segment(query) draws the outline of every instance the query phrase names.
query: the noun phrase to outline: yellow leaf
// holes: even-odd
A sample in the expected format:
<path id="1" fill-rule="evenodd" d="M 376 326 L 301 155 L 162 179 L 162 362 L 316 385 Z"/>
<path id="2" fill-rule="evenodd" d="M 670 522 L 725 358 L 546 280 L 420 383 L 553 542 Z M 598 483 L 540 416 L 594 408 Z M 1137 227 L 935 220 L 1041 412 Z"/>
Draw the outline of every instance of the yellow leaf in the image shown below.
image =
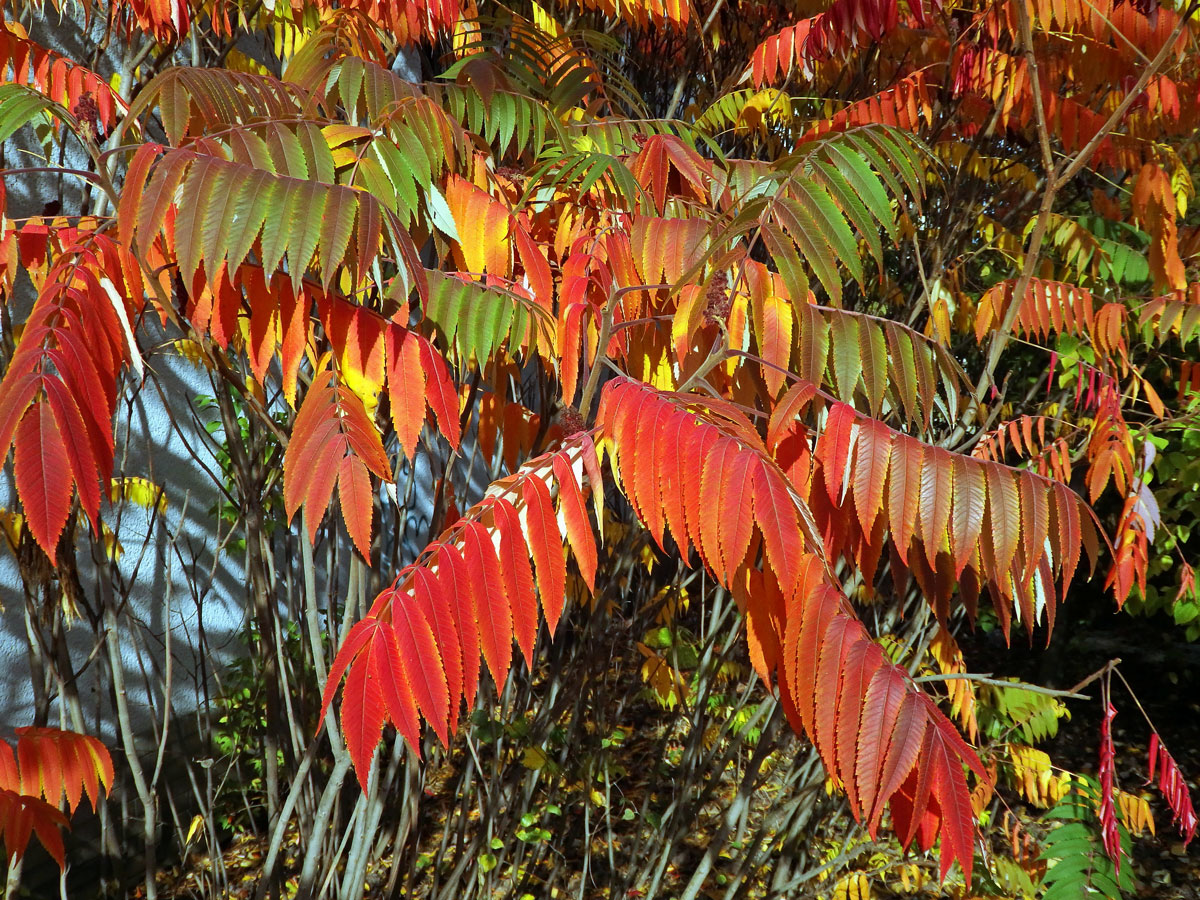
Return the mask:
<path id="1" fill-rule="evenodd" d="M 110 483 L 110 499 L 114 504 L 124 500 L 133 503 L 146 509 L 157 508 L 158 513 L 165 513 L 167 509 L 167 501 L 163 489 L 145 477 L 130 476 L 122 478 L 113 478 Z"/>
<path id="2" fill-rule="evenodd" d="M 1152 836 L 1156 833 L 1154 819 L 1146 796 L 1139 796 L 1118 790 L 1116 798 L 1123 822 L 1132 835 L 1138 836 L 1148 829 Z"/>
<path id="3" fill-rule="evenodd" d="M 545 9 L 536 2 L 531 2 L 533 23 L 539 30 L 553 37 L 560 37 L 562 34 L 562 27 Z"/>
<path id="4" fill-rule="evenodd" d="M 523 753 L 522 760 L 522 764 L 527 768 L 534 771 L 539 770 L 545 766 L 548 761 L 548 756 L 541 748 L 532 746 L 526 748 Z"/>
<path id="5" fill-rule="evenodd" d="M 204 826 L 204 821 L 202 816 L 198 814 L 193 817 L 185 840 L 185 844 L 190 846 L 200 831 Z"/>
<path id="6" fill-rule="evenodd" d="M 104 544 L 107 557 L 114 562 L 119 560 L 123 553 L 123 547 L 110 528 L 102 522 L 101 525 L 101 536 Z"/>
<path id="7" fill-rule="evenodd" d="M 844 877 L 836 884 L 833 894 L 834 900 L 873 900 L 874 895 L 871 885 L 870 877 L 865 872 L 855 872 Z"/>
<path id="8" fill-rule="evenodd" d="M 1056 776 L 1049 756 L 1045 752 L 1032 747 L 1016 744 L 1008 744 L 1008 750 L 1014 784 L 1019 793 L 1035 806 L 1047 808 L 1058 802 L 1065 790 L 1069 776 L 1065 773 Z"/>
<path id="9" fill-rule="evenodd" d="M 233 49 L 226 55 L 225 68 L 232 71 L 270 77 L 271 72 L 266 66 L 237 49 Z"/>
<path id="10" fill-rule="evenodd" d="M 184 358 L 194 365 L 201 366 L 212 369 L 212 364 L 208 357 L 199 343 L 190 339 L 179 339 L 174 342 L 176 351 Z"/>
<path id="11" fill-rule="evenodd" d="M 686 588 L 669 585 L 658 592 L 650 603 L 658 607 L 658 611 L 655 617 L 655 623 L 662 625 L 669 625 L 681 612 L 686 612 L 689 606 L 689 598 Z"/>
<path id="12" fill-rule="evenodd" d="M 24 521 L 22 514 L 0 508 L 0 530 L 6 538 L 10 547 L 14 552 L 19 543 Z"/>
<path id="13" fill-rule="evenodd" d="M 639 642 L 636 647 L 645 658 L 641 670 L 641 677 L 651 690 L 659 704 L 665 708 L 672 709 L 678 704 L 686 688 L 686 684 L 678 671 L 653 650 L 644 644 Z"/>

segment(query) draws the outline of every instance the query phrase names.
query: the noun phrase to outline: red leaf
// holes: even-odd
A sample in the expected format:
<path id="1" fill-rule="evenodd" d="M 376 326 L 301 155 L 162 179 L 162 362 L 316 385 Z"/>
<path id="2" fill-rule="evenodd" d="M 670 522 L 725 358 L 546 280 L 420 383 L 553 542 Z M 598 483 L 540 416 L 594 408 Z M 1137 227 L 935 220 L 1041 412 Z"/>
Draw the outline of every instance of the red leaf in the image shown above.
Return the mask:
<path id="1" fill-rule="evenodd" d="M 727 518 L 720 533 L 721 559 L 727 584 L 731 580 L 746 558 L 753 532 L 753 521 L 748 500 L 751 496 L 751 467 L 755 456 L 747 450 L 740 450 L 731 457 L 726 458 L 727 463 L 722 480 L 718 507 Z"/>
<path id="2" fill-rule="evenodd" d="M 862 702 L 862 712 L 859 736 L 859 753 L 854 775 L 862 810 L 870 822 L 875 809 L 881 806 L 879 800 L 885 763 L 893 752 L 891 740 L 896 728 L 901 710 L 909 690 L 907 682 L 896 667 L 881 660 L 881 664 L 872 677 Z"/>
<path id="3" fill-rule="evenodd" d="M 688 560 L 688 530 L 685 506 L 685 473 L 682 448 L 683 436 L 689 423 L 685 416 L 673 416 L 667 423 L 661 440 L 664 448 L 662 476 L 663 484 L 663 502 L 666 523 L 680 549 L 680 554 L 686 564 Z"/>
<path id="4" fill-rule="evenodd" d="M 790 594 L 785 592 L 786 621 L 783 650 L 784 672 L 805 728 L 812 732 L 814 725 L 820 651 L 825 639 L 825 633 L 836 614 L 836 604 L 831 603 L 823 578 L 821 562 L 815 555 L 801 554 L 792 570 L 794 587 Z"/>
<path id="5" fill-rule="evenodd" d="M 680 430 L 680 438 L 678 476 L 680 480 L 684 514 L 686 518 L 687 535 L 684 544 L 689 540 L 709 568 L 713 568 L 713 561 L 704 558 L 702 531 L 705 516 L 700 498 L 702 485 L 701 473 L 710 450 L 720 437 L 718 430 L 707 423 L 697 426 L 686 423 Z"/>
<path id="6" fill-rule="evenodd" d="M 1154 778 L 1156 754 L 1160 770 L 1159 788 L 1173 814 L 1173 822 L 1184 837 L 1186 846 L 1194 837 L 1197 825 L 1197 817 L 1191 798 L 1187 783 L 1173 758 L 1165 746 L 1159 739 L 1157 734 L 1153 734 L 1150 743 L 1150 777 L 1147 783 Z"/>
<path id="7" fill-rule="evenodd" d="M 931 568 L 938 569 L 937 556 L 942 548 L 952 506 L 954 470 L 950 453 L 939 447 L 927 447 L 923 458 L 921 477 L 921 497 L 919 509 L 922 539 L 927 559 Z"/>
<path id="8" fill-rule="evenodd" d="M 785 393 L 772 410 L 768 425 L 766 446 L 772 454 L 776 451 L 780 441 L 784 438 L 795 423 L 799 415 L 815 396 L 817 387 L 809 382 L 796 382 Z"/>
<path id="9" fill-rule="evenodd" d="M 850 462 L 850 457 L 853 447 L 857 417 L 852 407 L 838 402 L 830 408 L 826 422 L 816 453 L 822 464 L 827 494 L 834 503 L 840 505 L 844 499 L 846 487 L 845 475 Z"/>
<path id="10" fill-rule="evenodd" d="M 506 595 L 494 546 L 489 532 L 476 522 L 466 521 L 463 526 L 464 558 L 466 562 L 466 580 L 470 588 L 483 656 L 494 679 L 498 693 L 502 693 L 511 662 L 512 628 L 512 616 L 509 599 Z"/>
<path id="11" fill-rule="evenodd" d="M 66 449 L 71 465 L 71 471 L 80 499 L 80 504 L 97 534 L 100 500 L 100 477 L 86 425 L 78 407 L 63 383 L 55 378 L 45 378 L 43 382 L 48 400 L 60 433 L 64 436 Z"/>
<path id="12" fill-rule="evenodd" d="M 805 555 L 805 543 L 797 521 L 796 507 L 781 477 L 763 461 L 759 460 L 751 469 L 753 484 L 753 513 L 763 537 L 767 560 L 784 590 L 785 597 L 791 596 Z M 742 507 L 746 513 L 750 505 L 748 497 Z M 701 511 L 696 508 L 695 515 L 701 515 Z"/>
<path id="13" fill-rule="evenodd" d="M 956 576 L 960 576 L 977 544 L 982 527 L 987 496 L 984 475 L 976 461 L 955 456 L 952 461 L 954 485 L 950 537 L 951 550 L 956 560 Z"/>
<path id="14" fill-rule="evenodd" d="M 438 579 L 448 600 L 459 638 L 462 663 L 463 693 L 468 712 L 474 707 L 481 660 L 481 643 L 475 611 L 474 591 L 471 587 L 467 563 L 461 552 L 454 545 L 444 544 L 438 548 Z"/>
<path id="15" fill-rule="evenodd" d="M 1012 565 L 1020 537 L 1021 521 L 1021 511 L 1018 487 L 1013 472 L 997 464 L 987 464 L 987 486 L 991 543 L 995 557 L 997 579 L 1003 584 Z M 1032 623 L 1026 623 L 1027 627 L 1032 627 Z"/>
<path id="16" fill-rule="evenodd" d="M 352 451 L 358 456 L 370 471 L 383 480 L 391 480 L 390 465 L 379 433 L 358 395 L 344 385 L 339 385 L 337 389 L 337 411 L 341 414 L 339 423 Z"/>
<path id="17" fill-rule="evenodd" d="M 449 700 L 447 723 L 452 734 L 456 730 L 458 710 L 463 694 L 462 651 L 456 624 L 450 604 L 443 591 L 441 583 L 424 566 L 415 566 L 412 570 L 413 593 L 433 631 L 446 681 Z"/>
<path id="18" fill-rule="evenodd" d="M 493 498 L 491 502 L 496 527 L 499 532 L 501 572 L 511 604 L 514 635 L 529 667 L 533 665 L 533 651 L 537 636 L 538 624 L 537 598 L 534 591 L 533 574 L 528 550 L 525 546 L 517 510 L 504 498 Z"/>
<path id="19" fill-rule="evenodd" d="M 33 401 L 42 378 L 30 372 L 17 376 L 15 370 L 10 370 L 7 377 L 0 381 L 0 464 L 6 457 L 17 427 L 29 405 Z"/>
<path id="20" fill-rule="evenodd" d="M 843 736 L 840 724 L 856 727 L 859 716 L 856 709 L 852 720 L 839 718 L 838 704 L 849 655 L 868 642 L 859 622 L 849 616 L 837 614 L 836 596 L 825 583 L 818 589 L 825 599 L 826 616 L 833 615 L 830 624 L 818 640 L 818 655 L 815 680 L 807 689 L 815 698 L 813 722 L 809 730 L 829 773 L 846 782 L 852 781 L 856 754 L 853 733 L 848 731 Z M 840 746 L 845 739 L 849 739 L 847 747 Z"/>
<path id="21" fill-rule="evenodd" d="M 633 469 L 633 484 L 626 483 L 626 489 L 633 488 L 639 505 L 638 512 L 658 546 L 663 549 L 664 506 L 663 499 L 662 459 L 665 447 L 663 432 L 674 410 L 670 403 L 639 391 L 644 400 L 637 408 L 636 422 L 632 423 L 636 433 L 626 436 L 621 445 L 636 463 Z"/>
<path id="22" fill-rule="evenodd" d="M 860 716 L 865 710 L 864 698 L 873 675 L 883 663 L 883 653 L 877 644 L 864 637 L 850 645 L 843 660 L 842 675 L 838 697 L 836 720 L 838 762 L 851 808 L 858 817 L 865 805 L 859 796 L 855 774 L 859 767 L 858 758 L 864 747 L 861 741 Z"/>
<path id="23" fill-rule="evenodd" d="M 1025 543 L 1025 582 L 1029 582 L 1037 571 L 1038 562 L 1044 558 L 1046 553 L 1046 541 L 1049 534 L 1049 493 L 1050 483 L 1025 470 L 1020 476 L 1020 499 L 1023 521 L 1023 528 Z M 1052 592 L 1052 584 L 1046 583 L 1047 589 Z"/>
<path id="24" fill-rule="evenodd" d="M 374 619 L 369 618 L 360 621 L 350 628 L 332 662 L 323 692 L 320 722 L 324 723 L 329 706 L 335 695 L 347 668 L 371 638 Z"/>
<path id="25" fill-rule="evenodd" d="M 62 795 L 66 793 L 68 812 L 74 813 L 85 791 L 95 808 L 101 784 L 110 787 L 115 776 L 110 755 L 102 743 L 92 736 L 46 727 L 23 727 L 15 729 L 18 739 L 18 755 L 20 762 L 20 790 L 27 795 L 41 795 L 54 806 L 60 803 Z"/>
<path id="26" fill-rule="evenodd" d="M 394 634 L 403 673 L 419 710 L 444 745 L 448 744 L 447 727 L 450 712 L 448 687 L 442 660 L 432 628 L 419 603 L 409 595 L 401 593 L 396 596 L 391 606 L 392 620 L 391 630 Z"/>
<path id="27" fill-rule="evenodd" d="M 20 791 L 20 779 L 16 761 L 11 746 L 4 741 L 0 741 L 0 790 Z"/>
<path id="28" fill-rule="evenodd" d="M 304 502 L 315 467 L 315 459 L 325 451 L 330 440 L 340 429 L 333 407 L 334 393 L 327 380 L 316 379 L 306 394 L 293 424 L 292 435 L 284 455 L 283 480 L 285 507 L 290 522 L 296 511 Z"/>
<path id="29" fill-rule="evenodd" d="M 942 730 L 930 729 L 930 751 L 934 776 L 934 789 L 941 815 L 940 836 L 941 840 L 940 869 L 941 880 L 944 882 L 953 862 L 957 859 L 963 870 L 965 883 L 970 884 L 972 874 L 975 830 L 970 798 L 959 757 L 946 746 Z"/>
<path id="30" fill-rule="evenodd" d="M 553 636 L 562 613 L 565 597 L 565 581 L 566 573 L 560 534 L 549 490 L 539 475 L 530 475 L 522 484 L 523 509 L 528 547 L 534 562 L 538 589 L 549 632 Z"/>
<path id="31" fill-rule="evenodd" d="M 731 509 L 724 508 L 720 502 L 722 482 L 726 476 L 728 463 L 738 455 L 738 443 L 731 438 L 722 437 L 715 442 L 703 459 L 702 467 L 692 474 L 700 480 L 700 492 L 699 497 L 701 554 L 708 566 L 722 583 L 728 583 L 729 575 L 724 568 L 721 551 L 721 538 L 727 525 L 727 519 L 743 517 L 749 522 L 751 518 L 751 510 L 748 504 L 741 504 Z"/>
<path id="32" fill-rule="evenodd" d="M 32 835 L 36 833 L 41 843 L 60 866 L 65 869 L 65 850 L 59 829 L 69 827 L 68 820 L 59 810 L 42 800 L 6 790 L 0 790 L 0 821 L 5 824 L 0 836 L 4 841 L 5 855 L 12 863 L 22 859 Z"/>
<path id="33" fill-rule="evenodd" d="M 363 661 L 350 667 L 345 686 L 341 711 L 342 727 L 346 745 L 364 793 L 368 790 L 368 780 L 376 747 L 380 740 L 385 717 L 384 680 L 394 678 L 397 661 L 391 651 L 385 652 L 378 637 L 382 623 L 374 620 L 372 626 L 373 632 L 363 651 Z"/>
<path id="34" fill-rule="evenodd" d="M 888 749 L 878 779 L 874 806 L 868 811 L 868 828 L 871 832 L 877 827 L 885 805 L 904 782 L 918 759 L 928 725 L 927 719 L 918 704 L 916 696 L 910 690 L 905 696 L 897 713 L 894 729 L 888 739 Z"/>
<path id="35" fill-rule="evenodd" d="M 1120 872 L 1122 854 L 1114 800 L 1115 750 L 1112 738 L 1111 723 L 1116 714 L 1116 710 L 1111 703 L 1107 703 L 1101 727 L 1099 770 L 1100 796 L 1098 815 L 1101 828 L 1102 841 L 1106 854 L 1113 860 L 1116 872 Z"/>
<path id="36" fill-rule="evenodd" d="M 348 441 L 343 434 L 336 434 L 317 448 L 311 471 L 305 473 L 307 481 L 302 503 L 307 507 L 305 517 L 310 543 L 315 543 L 316 533 L 329 505 L 334 487 L 339 475 L 342 461 L 348 450 Z"/>
<path id="37" fill-rule="evenodd" d="M 1080 558 L 1081 536 L 1080 520 L 1077 497 L 1069 488 L 1056 482 L 1053 486 L 1055 499 L 1054 512 L 1055 529 L 1053 533 L 1057 535 L 1057 547 L 1056 560 L 1059 564 L 1062 582 L 1060 596 L 1060 601 L 1065 598 L 1066 589 L 1077 567 Z"/>
<path id="38" fill-rule="evenodd" d="M 889 521 L 893 542 L 901 560 L 907 564 L 909 545 L 917 527 L 922 476 L 923 447 L 919 442 L 902 437 L 896 437 L 890 469 L 888 500 Z"/>
<path id="39" fill-rule="evenodd" d="M 46 403 L 38 401 L 29 407 L 16 430 L 14 461 L 14 473 L 17 491 L 21 500 L 27 524 L 34 538 L 49 558 L 52 564 L 56 564 L 56 546 L 70 513 L 72 490 L 72 480 L 68 452 L 61 433 Z"/>
<path id="40" fill-rule="evenodd" d="M 435 415 L 441 431 L 455 451 L 460 444 L 460 431 L 458 397 L 443 359 L 429 342 L 420 336 L 413 335 L 419 346 L 421 363 L 424 368 L 428 393 L 427 401 Z"/>
<path id="41" fill-rule="evenodd" d="M 563 517 L 567 536 L 585 582 L 591 592 L 595 592 L 595 579 L 598 562 L 595 543 L 582 494 L 571 467 L 561 454 L 555 454 L 552 465 L 559 489 L 559 510 Z"/>

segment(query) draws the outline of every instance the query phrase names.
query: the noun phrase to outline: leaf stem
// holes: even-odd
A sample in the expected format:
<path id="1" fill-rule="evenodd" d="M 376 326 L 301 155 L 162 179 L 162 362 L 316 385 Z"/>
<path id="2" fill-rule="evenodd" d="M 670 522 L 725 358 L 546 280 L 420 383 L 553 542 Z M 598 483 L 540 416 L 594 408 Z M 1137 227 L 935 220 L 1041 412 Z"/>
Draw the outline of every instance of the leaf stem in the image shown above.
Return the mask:
<path id="1" fill-rule="evenodd" d="M 1043 694 L 1051 697 L 1090 700 L 1091 696 L 1078 693 L 1076 689 L 1066 690 L 1059 690 L 1032 684 L 1011 681 L 995 678 L 988 674 L 966 673 L 948 673 L 914 677 L 913 682 L 918 683 L 963 680 L 1000 687 L 1015 688 L 1032 693 Z"/>

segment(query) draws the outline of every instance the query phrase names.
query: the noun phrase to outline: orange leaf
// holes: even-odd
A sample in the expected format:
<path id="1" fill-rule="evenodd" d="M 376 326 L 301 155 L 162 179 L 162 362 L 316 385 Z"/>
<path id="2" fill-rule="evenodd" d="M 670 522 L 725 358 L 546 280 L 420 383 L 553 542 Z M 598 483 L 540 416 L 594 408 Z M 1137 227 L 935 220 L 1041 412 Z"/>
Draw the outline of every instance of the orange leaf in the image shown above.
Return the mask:
<path id="1" fill-rule="evenodd" d="M 1006 575 L 1012 564 L 1020 537 L 1021 521 L 1021 512 L 1018 489 L 1014 475 L 1011 471 L 996 464 L 989 464 L 987 468 L 987 487 L 991 544 L 994 552 L 997 571 L 995 576 L 1001 584 L 1005 583 Z"/>
<path id="2" fill-rule="evenodd" d="M 371 481 L 366 467 L 360 459 L 352 454 L 346 454 L 341 460 L 338 471 L 338 490 L 343 517 L 348 531 L 355 546 L 364 559 L 370 564 L 371 556 L 371 539 L 374 509 Z"/>
<path id="3" fill-rule="evenodd" d="M 888 504 L 889 510 L 889 523 L 894 544 L 901 560 L 907 564 L 909 545 L 917 526 L 921 484 L 923 448 L 919 442 L 898 437 L 895 442 L 890 471 Z"/>
<path id="4" fill-rule="evenodd" d="M 598 563 L 595 543 L 581 491 L 570 466 L 561 455 L 554 455 L 552 465 L 559 489 L 559 510 L 566 526 L 566 534 L 586 585 L 594 594 L 596 570 Z"/>
<path id="5" fill-rule="evenodd" d="M 393 323 L 389 324 L 386 334 L 387 385 L 391 419 L 401 445 L 410 461 L 414 458 L 421 430 L 426 419 L 426 378 L 421 362 L 421 354 L 417 336 L 412 334 L 402 327 Z"/>
<path id="6" fill-rule="evenodd" d="M 884 424 L 871 419 L 867 419 L 859 423 L 853 486 L 855 505 L 864 533 L 870 534 L 882 504 L 885 484 L 891 452 L 892 433 Z"/>

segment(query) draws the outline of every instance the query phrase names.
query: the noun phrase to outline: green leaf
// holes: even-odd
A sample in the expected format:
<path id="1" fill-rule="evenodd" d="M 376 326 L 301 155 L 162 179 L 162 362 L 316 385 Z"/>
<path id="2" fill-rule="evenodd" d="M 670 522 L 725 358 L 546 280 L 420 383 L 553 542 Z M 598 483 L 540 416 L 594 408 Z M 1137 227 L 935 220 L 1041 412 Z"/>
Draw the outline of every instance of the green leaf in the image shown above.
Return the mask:
<path id="1" fill-rule="evenodd" d="M 842 287 L 828 236 L 819 226 L 808 210 L 790 197 L 784 196 L 775 202 L 772 215 L 783 228 L 791 240 L 795 242 L 801 254 L 811 267 L 835 304 L 841 305 Z"/>
<path id="2" fill-rule="evenodd" d="M 790 238 L 772 224 L 767 224 L 762 227 L 762 239 L 776 266 L 793 305 L 798 309 L 807 303 L 809 284 L 803 265 Z"/>
<path id="3" fill-rule="evenodd" d="M 309 180 L 309 169 L 300 139 L 289 129 L 276 123 L 268 130 L 267 140 L 277 172 L 304 180 Z"/>
<path id="4" fill-rule="evenodd" d="M 23 85 L 13 84 L 0 85 L 0 143 L 6 142 L 11 135 L 24 126 L 31 123 L 37 114 L 52 109 L 57 106 L 41 94 Z"/>
<path id="5" fill-rule="evenodd" d="M 328 191 L 324 217 L 321 227 L 320 237 L 322 280 L 327 287 L 348 246 L 358 207 L 358 201 L 353 190 L 346 188 L 336 187 Z M 371 202 L 369 198 L 364 198 L 364 202 Z"/>
<path id="6" fill-rule="evenodd" d="M 333 155 L 319 127 L 310 122 L 304 122 L 300 129 L 299 139 L 309 165 L 312 180 L 327 184 L 335 184 L 335 165 Z"/>
<path id="7" fill-rule="evenodd" d="M 835 141 L 825 145 L 825 151 L 833 163 L 846 179 L 852 190 L 865 204 L 893 241 L 897 239 L 898 231 L 890 201 L 884 186 L 861 155 Z M 899 194 L 899 185 L 893 178 L 890 183 L 895 191 Z M 853 135 L 846 137 L 854 145 L 852 141 Z"/>
<path id="8" fill-rule="evenodd" d="M 852 277 L 861 285 L 864 280 L 864 273 L 856 240 L 840 210 L 828 193 L 817 184 L 807 185 L 802 180 L 793 181 L 792 188 L 797 194 L 802 206 L 810 212 L 824 237 L 832 247 L 838 259 L 849 271 Z"/>
<path id="9" fill-rule="evenodd" d="M 228 253 L 231 229 L 235 222 L 235 213 L 240 193 L 239 175 L 244 180 L 244 174 L 231 166 L 213 165 L 211 177 L 212 183 L 208 199 L 202 210 L 202 241 L 205 269 L 210 281 L 215 280 L 217 273 Z"/>
<path id="10" fill-rule="evenodd" d="M 277 189 L 272 200 L 272 208 L 265 221 L 260 242 L 261 259 L 264 271 L 264 275 L 268 276 L 278 269 L 288 242 L 288 216 L 294 205 L 293 195 L 299 192 L 300 184 L 296 182 L 282 182 L 277 182 Z"/>
<path id="11" fill-rule="evenodd" d="M 175 222 L 175 241 L 180 274 L 186 285 L 190 285 L 201 260 L 203 244 L 203 214 L 210 201 L 216 181 L 217 168 L 221 162 L 211 157 L 201 157 L 192 164 L 181 190 L 182 196 Z"/>
<path id="12" fill-rule="evenodd" d="M 426 206 L 432 225 L 453 241 L 460 241 L 453 215 L 446 200 L 436 185 L 430 183 L 425 186 Z"/>
<path id="13" fill-rule="evenodd" d="M 832 342 L 833 366 L 840 398 L 848 403 L 853 404 L 853 398 L 862 369 L 859 324 L 852 316 L 838 315 L 832 318 Z"/>
<path id="14" fill-rule="evenodd" d="M 860 346 L 863 371 L 863 379 L 872 417 L 878 418 L 881 412 L 883 398 L 887 388 L 889 363 L 887 353 L 887 345 L 884 330 L 875 323 L 863 323 L 860 332 Z"/>
<path id="15" fill-rule="evenodd" d="M 322 185 L 312 182 L 305 182 L 292 196 L 292 203 L 285 211 L 291 222 L 294 230 L 288 243 L 288 267 L 293 283 L 298 285 L 314 256 L 321 231 L 329 191 Z"/>
<path id="16" fill-rule="evenodd" d="M 842 172 L 828 162 L 813 158 L 814 174 L 829 193 L 837 205 L 854 226 L 860 237 L 864 239 L 873 258 L 881 265 L 883 260 L 881 243 L 878 235 L 879 223 L 871 215 Z"/>
<path id="17" fill-rule="evenodd" d="M 278 181 L 267 172 L 254 171 L 240 181 L 232 207 L 232 212 L 227 241 L 227 253 L 230 271 L 236 270 L 244 260 L 263 226 L 275 202 L 275 197 L 279 189 Z"/>
<path id="18" fill-rule="evenodd" d="M 405 223 L 410 222 L 418 207 L 418 174 L 414 170 L 409 157 L 404 155 L 399 148 L 385 139 L 379 139 L 372 143 L 372 150 L 377 156 L 392 185 L 396 212 Z"/>

